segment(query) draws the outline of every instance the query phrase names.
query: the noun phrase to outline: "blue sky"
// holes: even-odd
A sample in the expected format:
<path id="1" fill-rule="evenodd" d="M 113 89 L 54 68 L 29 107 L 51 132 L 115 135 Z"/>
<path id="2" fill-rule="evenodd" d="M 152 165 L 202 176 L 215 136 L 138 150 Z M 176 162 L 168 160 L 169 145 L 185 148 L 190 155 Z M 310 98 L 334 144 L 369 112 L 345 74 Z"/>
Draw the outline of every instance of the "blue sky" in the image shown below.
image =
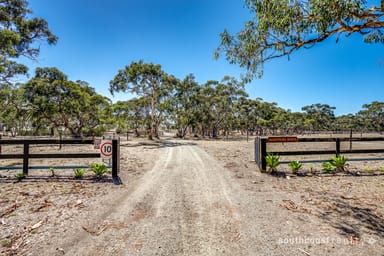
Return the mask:
<path id="1" fill-rule="evenodd" d="M 214 51 L 220 43 L 219 34 L 226 28 L 232 33 L 239 31 L 251 15 L 244 5 L 242 0 L 182 0 L 66 0 L 56 1 L 29 0 L 30 7 L 36 16 L 46 19 L 51 29 L 59 38 L 58 44 L 54 46 L 41 45 L 41 53 L 37 62 L 26 61 L 32 76 L 36 67 L 57 67 L 72 80 L 85 80 L 100 93 L 109 97 L 114 101 L 133 97 L 128 94 L 118 94 L 114 98 L 108 93 L 109 83 L 119 70 L 132 62 L 142 59 L 146 62 L 161 64 L 164 71 L 181 79 L 192 72 L 199 83 L 204 83 L 208 80 L 221 80 L 226 74 L 238 78 L 243 71 L 235 65 L 228 64 L 223 57 L 216 61 L 213 56 Z M 364 44 L 360 36 L 352 36 L 348 38 L 343 38 L 336 44 L 334 40 L 329 40 L 308 50 L 302 50 L 293 54 L 290 59 L 284 58 L 267 63 L 264 68 L 264 76 L 260 79 L 256 79 L 245 87 L 251 98 L 259 97 L 269 102 L 276 102 L 281 107 L 295 111 L 301 111 L 301 107 L 316 103 L 322 103 L 335 106 L 337 115 L 355 113 L 361 109 L 362 105 L 374 101 L 384 101 L 384 45 Z"/>

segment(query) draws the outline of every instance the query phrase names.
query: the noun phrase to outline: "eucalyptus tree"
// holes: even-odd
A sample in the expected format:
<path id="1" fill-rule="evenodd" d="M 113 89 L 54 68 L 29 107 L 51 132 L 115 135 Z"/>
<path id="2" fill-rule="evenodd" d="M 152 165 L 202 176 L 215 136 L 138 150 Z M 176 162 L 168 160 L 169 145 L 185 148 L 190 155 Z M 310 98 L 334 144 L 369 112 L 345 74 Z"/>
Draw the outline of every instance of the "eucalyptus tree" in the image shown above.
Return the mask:
<path id="1" fill-rule="evenodd" d="M 247 97 L 239 97 L 234 109 L 234 115 L 236 119 L 235 123 L 234 124 L 234 128 L 241 131 L 242 135 L 245 131 L 247 135 L 248 135 L 250 128 L 250 124 L 249 119 L 251 108 L 252 108 L 251 103 L 252 101 Z"/>
<path id="2" fill-rule="evenodd" d="M 244 85 L 233 77 L 225 76 L 221 81 L 221 82 L 213 80 L 207 81 L 203 86 L 199 95 L 200 101 L 200 119 L 199 121 L 202 135 L 208 135 L 212 137 L 217 137 L 220 130 L 227 134 L 230 129 L 236 126 L 236 116 L 234 111 L 241 97 L 248 96 L 244 90 Z"/>
<path id="3" fill-rule="evenodd" d="M 29 118 L 25 111 L 25 104 L 22 97 L 23 93 L 22 89 L 17 87 L 12 86 L 5 83 L 0 91 L 0 106 L 1 104 L 0 113 L 0 123 L 5 123 L 7 128 L 11 131 L 12 136 L 14 136 L 22 130 L 27 130 L 29 127 Z"/>
<path id="4" fill-rule="evenodd" d="M 25 0 L 1 0 L 0 3 L 0 83 L 11 83 L 10 79 L 17 75 L 24 75 L 28 72 L 26 66 L 15 61 L 15 59 L 22 56 L 27 58 L 34 59 L 38 56 L 40 51 L 39 42 L 45 41 L 49 44 L 55 44 L 58 39 L 49 29 L 47 21 L 40 18 L 32 17 L 32 10 L 28 8 L 28 2 Z"/>
<path id="5" fill-rule="evenodd" d="M 117 125 L 118 131 L 124 131 L 129 132 L 129 130 L 133 129 L 136 136 L 139 138 L 140 134 L 139 130 L 146 130 L 146 127 L 149 127 L 149 112 L 150 112 L 148 108 L 147 99 L 143 98 L 134 98 L 127 101 L 119 101 L 112 105 L 112 115 L 114 119 L 114 124 Z"/>
<path id="6" fill-rule="evenodd" d="M 246 70 L 246 80 L 250 80 L 256 76 L 262 76 L 264 63 L 274 59 L 290 55 L 296 51 L 304 48 L 308 49 L 314 45 L 331 38 L 337 42 L 343 35 L 360 34 L 365 42 L 374 43 L 384 43 L 383 29 L 384 25 L 384 10 L 383 1 L 349 0 L 314 0 L 310 1 L 302 0 L 245 0 L 245 5 L 251 12 L 253 17 L 245 25 L 243 29 L 235 34 L 232 34 L 226 30 L 221 34 L 221 43 L 215 53 L 217 59 L 222 53 L 231 64 L 237 64 Z"/>
<path id="7" fill-rule="evenodd" d="M 334 128 L 336 132 L 348 131 L 353 130 L 360 130 L 359 124 L 355 115 L 351 114 L 349 114 L 345 115 L 337 116 L 334 121 Z"/>
<path id="8" fill-rule="evenodd" d="M 383 132 L 384 130 L 384 102 L 377 101 L 373 101 L 372 103 L 362 105 L 363 109 L 357 113 L 357 116 L 365 120 L 365 126 L 369 128 L 370 130 L 379 132 Z"/>
<path id="9" fill-rule="evenodd" d="M 310 121 L 311 125 L 311 130 L 314 131 L 320 131 L 331 130 L 333 127 L 333 123 L 335 119 L 335 115 L 334 113 L 335 107 L 331 106 L 327 104 L 323 104 L 317 103 L 318 104 L 314 104 L 302 107 L 302 110 L 306 113 L 307 117 Z"/>
<path id="10" fill-rule="evenodd" d="M 193 74 L 188 74 L 183 80 L 176 83 L 172 97 L 172 111 L 171 117 L 177 130 L 176 137 L 184 138 L 187 134 L 188 129 L 196 126 L 200 109 L 201 98 L 199 96 L 201 89 L 200 85 L 196 82 Z"/>
<path id="11" fill-rule="evenodd" d="M 174 77 L 167 74 L 163 71 L 160 65 L 156 65 L 152 63 L 145 63 L 141 60 L 138 62 L 133 62 L 123 69 L 119 70 L 114 79 L 110 81 L 110 91 L 112 95 L 116 92 L 128 92 L 137 95 L 138 97 L 147 99 L 148 107 L 150 109 L 149 138 L 159 137 L 159 127 L 163 119 L 163 115 L 169 106 L 170 102 L 170 95 L 177 81 Z"/>
<path id="12" fill-rule="evenodd" d="M 111 103 L 109 99 L 96 93 L 94 89 L 84 82 L 79 81 L 77 82 L 69 81 L 64 73 L 56 68 L 37 68 L 35 76 L 32 79 L 22 86 L 23 94 L 26 103 L 25 109 L 37 128 L 47 126 L 60 132 L 64 129 L 68 130 L 72 136 L 81 137 L 84 135 L 90 135 L 94 133 L 101 133 L 105 128 L 104 124 L 108 122 L 109 107 Z"/>
<path id="13" fill-rule="evenodd" d="M 258 98 L 257 100 L 256 98 L 257 103 L 257 107 L 254 111 L 257 129 L 261 131 L 262 134 L 271 132 L 274 133 L 277 127 L 276 126 L 276 116 L 279 112 L 279 108 L 275 102 L 268 102 L 261 100 L 263 99 Z"/>

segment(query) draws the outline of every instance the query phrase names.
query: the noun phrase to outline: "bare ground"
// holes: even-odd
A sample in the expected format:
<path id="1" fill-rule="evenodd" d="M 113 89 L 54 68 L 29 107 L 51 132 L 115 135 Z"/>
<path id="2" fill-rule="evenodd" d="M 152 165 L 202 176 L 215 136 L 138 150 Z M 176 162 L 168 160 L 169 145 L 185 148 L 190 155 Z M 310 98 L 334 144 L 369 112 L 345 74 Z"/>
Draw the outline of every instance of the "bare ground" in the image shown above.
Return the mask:
<path id="1" fill-rule="evenodd" d="M 9 255 L 364 255 L 383 255 L 384 245 L 384 176 L 326 176 L 279 178 L 259 173 L 253 161 L 253 143 L 242 140 L 226 141 L 186 141 L 166 140 L 162 143 L 135 140 L 122 143 L 121 152 L 121 177 L 124 184 L 120 187 L 107 182 L 97 182 L 89 178 L 82 181 L 75 181 L 68 176 L 41 179 L 31 178 L 16 184 L 9 176 L 0 178 L 0 254 Z"/>

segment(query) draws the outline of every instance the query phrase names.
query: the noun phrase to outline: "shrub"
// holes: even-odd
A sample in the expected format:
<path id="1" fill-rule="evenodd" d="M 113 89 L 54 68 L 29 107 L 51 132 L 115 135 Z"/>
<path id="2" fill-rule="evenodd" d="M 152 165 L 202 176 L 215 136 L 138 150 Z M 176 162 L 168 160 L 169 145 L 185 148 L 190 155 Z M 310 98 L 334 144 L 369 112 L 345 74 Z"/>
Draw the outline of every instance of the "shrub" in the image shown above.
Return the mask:
<path id="1" fill-rule="evenodd" d="M 347 158 L 346 158 L 343 156 L 336 156 L 332 158 L 331 163 L 334 167 L 335 172 L 336 171 L 340 171 L 344 172 L 346 167 L 348 166 L 347 162 Z"/>
<path id="2" fill-rule="evenodd" d="M 324 164 L 323 162 L 322 169 L 324 173 L 332 173 L 334 169 L 334 168 L 333 164 L 330 162 L 325 162 Z"/>
<path id="3" fill-rule="evenodd" d="M 51 172 L 51 176 L 54 177 L 55 175 L 55 171 L 54 173 L 55 169 L 54 167 L 50 167 L 49 169 Z"/>
<path id="4" fill-rule="evenodd" d="M 347 158 L 346 158 L 343 156 L 334 156 L 330 161 L 323 164 L 323 169 L 322 167 L 323 172 L 328 173 L 336 172 L 338 171 L 342 171 L 342 172 L 346 171 L 346 167 L 348 166 L 347 162 Z"/>
<path id="5" fill-rule="evenodd" d="M 15 175 L 15 178 L 19 181 L 20 181 L 26 178 L 26 175 L 23 173 L 19 173 Z"/>
<path id="6" fill-rule="evenodd" d="M 295 161 L 291 161 L 288 166 L 290 167 L 293 173 L 297 173 L 300 169 L 302 167 L 302 163 L 300 161 L 296 160 Z"/>
<path id="7" fill-rule="evenodd" d="M 82 179 L 83 177 L 86 172 L 86 170 L 84 169 L 79 168 L 74 170 L 74 174 L 76 179 Z"/>
<path id="8" fill-rule="evenodd" d="M 268 171 L 271 173 L 275 172 L 277 171 L 277 167 L 280 163 L 280 159 L 278 155 L 268 154 L 266 157 L 266 163 L 268 167 Z"/>
<path id="9" fill-rule="evenodd" d="M 106 172 L 107 174 L 108 169 L 106 165 L 102 163 L 96 163 L 91 166 L 91 168 L 94 173 L 96 177 L 101 178 Z"/>

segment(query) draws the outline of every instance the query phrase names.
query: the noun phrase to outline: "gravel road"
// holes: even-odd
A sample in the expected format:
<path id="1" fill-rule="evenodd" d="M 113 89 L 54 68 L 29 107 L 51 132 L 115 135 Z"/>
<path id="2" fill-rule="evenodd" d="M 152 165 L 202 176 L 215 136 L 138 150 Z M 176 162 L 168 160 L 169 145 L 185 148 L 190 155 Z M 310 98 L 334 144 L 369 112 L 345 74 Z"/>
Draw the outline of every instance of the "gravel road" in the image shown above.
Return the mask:
<path id="1" fill-rule="evenodd" d="M 143 176 L 136 190 L 119 199 L 119 204 L 108 210 L 102 224 L 89 224 L 87 229 L 72 242 L 70 249 L 64 248 L 66 255 L 223 255 L 238 255 L 242 250 L 240 230 L 240 217 L 233 202 L 231 186 L 221 167 L 205 152 L 195 145 L 186 143 L 168 142 L 161 150 L 159 159 L 153 168 Z"/>

